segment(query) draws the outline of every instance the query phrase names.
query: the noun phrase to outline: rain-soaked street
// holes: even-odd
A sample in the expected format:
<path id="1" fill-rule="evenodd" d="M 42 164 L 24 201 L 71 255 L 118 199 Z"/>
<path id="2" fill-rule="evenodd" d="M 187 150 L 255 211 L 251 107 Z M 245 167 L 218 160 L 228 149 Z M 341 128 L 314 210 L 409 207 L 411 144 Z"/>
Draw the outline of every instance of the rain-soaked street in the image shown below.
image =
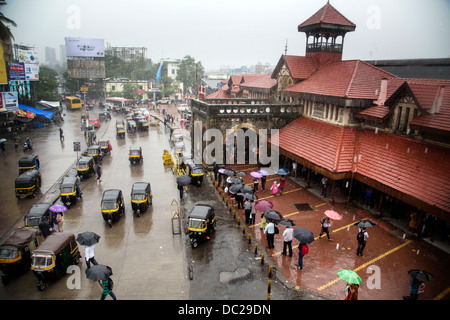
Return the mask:
<path id="1" fill-rule="evenodd" d="M 171 221 L 179 199 L 175 176 L 169 166 L 163 166 L 162 155 L 164 150 L 171 150 L 168 132 L 161 123 L 159 133 L 156 127 L 150 127 L 149 132 L 138 132 L 123 139 L 115 138 L 115 120 L 125 116 L 114 114 L 112 120 L 102 124 L 97 133 L 98 140 L 110 139 L 113 149 L 111 155 L 106 155 L 102 162 L 103 173 L 101 184 L 93 176 L 81 182 L 83 197 L 65 213 L 64 231 L 76 234 L 91 230 L 102 237 L 95 248 L 95 258 L 99 263 L 110 266 L 113 271 L 114 291 L 118 299 L 211 300 L 250 299 L 267 300 L 270 279 L 270 300 L 314 299 L 344 299 L 345 282 L 337 280 L 336 272 L 341 268 L 356 270 L 363 280 L 360 290 L 360 300 L 398 300 L 408 293 L 409 278 L 406 272 L 411 269 L 426 269 L 434 275 L 436 280 L 426 283 L 426 290 L 421 299 L 449 299 L 449 254 L 422 241 L 410 239 L 383 221 L 371 218 L 378 226 L 369 230 L 370 236 L 363 258 L 355 255 L 355 221 L 369 217 L 366 211 L 338 203 L 333 206 L 317 195 L 303 187 L 301 181 L 289 179 L 283 195 L 275 197 L 267 190 L 257 192 L 259 199 L 269 199 L 284 216 L 295 221 L 297 225 L 312 230 L 316 239 L 310 246 L 310 252 L 304 259 L 304 270 L 296 270 L 297 252 L 295 241 L 293 258 L 281 255 L 283 243 L 281 234 L 275 237 L 275 249 L 268 251 L 266 240 L 259 227 L 260 215 L 256 219 L 256 224 L 243 231 L 243 224 L 237 222 L 237 217 L 243 218 L 243 210 L 238 210 L 234 216 L 207 174 L 201 187 L 190 186 L 181 207 L 182 225 L 180 234 L 173 234 L 173 226 L 178 231 L 177 220 Z M 13 227 L 20 226 L 23 216 L 34 203 L 59 201 L 58 181 L 65 174 L 73 175 L 77 154 L 73 149 L 72 141 L 80 141 L 85 147 L 84 138 L 80 131 L 80 112 L 66 112 L 65 121 L 61 124 L 66 140 L 60 143 L 57 123 L 28 133 L 34 144 L 33 153 L 38 154 L 41 162 L 42 189 L 36 198 L 17 200 L 14 195 L 14 180 L 17 176 L 17 160 L 25 154 L 21 150 L 14 152 L 12 142 L 7 143 L 8 154 L 0 159 L 5 169 L 1 179 L 3 187 L 0 191 L 0 238 L 4 238 Z M 69 275 L 51 284 L 43 292 L 37 291 L 32 271 L 16 278 L 6 285 L 0 284 L 0 299 L 99 299 L 101 294 L 99 285 L 85 278 L 86 263 L 80 262 L 79 288 L 70 288 Z M 197 202 L 213 205 L 217 216 L 217 226 L 212 238 L 192 250 L 184 225 L 187 216 Z M 110 228 L 101 217 L 100 202 L 105 189 L 122 189 L 125 198 L 126 214 Z M 153 203 L 139 218 L 132 213 L 130 197 L 131 186 L 138 181 L 151 182 Z M 319 222 L 325 209 L 334 209 L 342 214 L 343 220 L 333 222 L 331 234 L 333 241 L 317 238 L 320 228 Z M 143 146 L 143 164 L 129 165 L 128 150 L 131 145 Z M 311 210 L 298 209 L 294 204 L 309 203 Z M 249 173 L 255 166 L 248 165 L 240 168 Z M 183 131 L 186 145 L 190 146 L 188 133 Z M 274 176 L 268 178 L 268 185 L 278 177 Z M 246 176 L 243 183 L 250 184 L 250 177 Z M 79 247 L 84 258 L 84 246 Z M 269 279 L 269 268 L 273 273 Z"/>

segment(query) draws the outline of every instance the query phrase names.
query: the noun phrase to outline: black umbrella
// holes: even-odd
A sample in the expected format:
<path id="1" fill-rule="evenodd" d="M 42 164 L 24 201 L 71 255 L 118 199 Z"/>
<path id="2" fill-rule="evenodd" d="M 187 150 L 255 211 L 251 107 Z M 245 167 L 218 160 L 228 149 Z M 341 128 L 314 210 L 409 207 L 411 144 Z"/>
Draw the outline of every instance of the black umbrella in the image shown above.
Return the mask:
<path id="1" fill-rule="evenodd" d="M 295 239 L 296 239 L 302 243 L 310 244 L 311 243 L 314 241 L 314 236 L 312 232 L 304 228 L 299 227 L 299 228 L 294 229 L 293 235 Z"/>
<path id="2" fill-rule="evenodd" d="M 276 211 L 272 209 L 269 209 L 265 211 L 264 216 L 267 219 L 278 221 L 282 220 L 283 219 L 282 214 L 277 211 Z"/>
<path id="3" fill-rule="evenodd" d="M 239 190 L 243 193 L 251 193 L 253 192 L 253 188 L 250 186 L 245 185 Z"/>
<path id="4" fill-rule="evenodd" d="M 243 197 L 246 199 L 254 201 L 258 200 L 258 197 L 252 193 L 245 193 L 244 192 Z"/>
<path id="5" fill-rule="evenodd" d="M 185 175 L 180 175 L 177 179 L 177 184 L 181 186 L 186 186 L 190 184 L 191 182 L 191 178 L 189 176 Z"/>
<path id="6" fill-rule="evenodd" d="M 247 173 L 243 171 L 237 171 L 235 175 L 239 177 L 243 177 L 247 175 Z"/>
<path id="7" fill-rule="evenodd" d="M 94 281 L 99 281 L 108 279 L 113 273 L 112 274 L 112 269 L 108 266 L 98 264 L 93 266 L 89 268 L 85 271 L 86 277 Z"/>
<path id="8" fill-rule="evenodd" d="M 280 220 L 278 223 L 281 225 L 288 227 L 296 226 L 296 225 L 292 220 L 284 218 L 285 219 Z"/>
<path id="9" fill-rule="evenodd" d="M 373 222 L 369 220 L 363 220 L 356 222 L 354 225 L 361 228 L 374 227 L 376 224 Z"/>
<path id="10" fill-rule="evenodd" d="M 231 193 L 235 194 L 239 192 L 243 186 L 242 184 L 234 184 L 228 189 Z"/>
<path id="11" fill-rule="evenodd" d="M 224 174 L 228 176 L 234 176 L 236 174 L 234 170 L 229 169 L 225 169 Z"/>
<path id="12" fill-rule="evenodd" d="M 411 278 L 415 278 L 418 280 L 423 280 L 430 281 L 434 280 L 434 277 L 429 273 L 425 271 L 421 270 L 411 270 L 407 273 L 409 274 Z"/>
<path id="13" fill-rule="evenodd" d="M 79 234 L 78 233 L 76 240 L 80 245 L 91 246 L 99 242 L 100 236 L 94 233 L 95 232 L 88 232 L 90 231 Z"/>
<path id="14" fill-rule="evenodd" d="M 243 180 L 241 178 L 237 177 L 232 177 L 234 178 L 230 178 L 230 182 L 234 184 L 242 184 Z"/>

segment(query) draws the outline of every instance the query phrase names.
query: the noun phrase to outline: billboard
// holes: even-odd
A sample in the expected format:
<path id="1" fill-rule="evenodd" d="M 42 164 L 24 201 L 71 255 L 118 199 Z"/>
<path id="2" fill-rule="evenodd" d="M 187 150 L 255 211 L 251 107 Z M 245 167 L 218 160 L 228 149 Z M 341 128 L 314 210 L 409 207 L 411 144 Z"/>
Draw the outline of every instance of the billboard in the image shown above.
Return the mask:
<path id="1" fill-rule="evenodd" d="M 25 66 L 25 79 L 31 81 L 38 81 L 39 79 L 39 64 L 25 62 L 24 64 Z"/>
<path id="2" fill-rule="evenodd" d="M 25 66 L 24 62 L 9 62 L 9 77 L 10 81 L 26 80 L 25 79 Z"/>
<path id="3" fill-rule="evenodd" d="M 37 54 L 37 52 L 33 50 L 28 50 L 18 49 L 18 58 L 19 62 L 24 62 L 28 63 L 39 64 L 39 60 Z"/>
<path id="4" fill-rule="evenodd" d="M 65 37 L 66 55 L 68 57 L 104 57 L 104 39 L 81 38 L 77 38 Z"/>
<path id="5" fill-rule="evenodd" d="M 98 78 L 102 79 L 106 77 L 105 72 L 105 61 L 100 59 L 94 60 L 71 59 L 67 60 L 68 74 L 70 79 L 85 79 L 94 78 L 92 79 Z"/>
<path id="6" fill-rule="evenodd" d="M 5 108 L 8 112 L 13 112 L 18 111 L 18 92 L 14 91 L 10 92 L 0 92 L 0 111 L 4 111 Z"/>

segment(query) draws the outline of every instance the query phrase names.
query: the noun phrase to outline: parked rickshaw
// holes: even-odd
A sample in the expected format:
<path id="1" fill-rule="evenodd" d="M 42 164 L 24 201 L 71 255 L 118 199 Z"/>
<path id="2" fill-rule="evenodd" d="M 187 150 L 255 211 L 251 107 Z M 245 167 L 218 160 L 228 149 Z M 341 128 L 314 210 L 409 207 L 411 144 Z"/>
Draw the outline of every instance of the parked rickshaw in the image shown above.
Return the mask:
<path id="1" fill-rule="evenodd" d="M 63 276 L 66 275 L 67 268 L 72 265 L 77 265 L 81 258 L 77 243 L 74 234 L 70 233 L 63 233 L 59 232 L 50 235 L 42 242 L 40 246 L 33 251 L 32 256 L 31 268 L 37 279 L 36 286 L 39 291 L 43 291 L 49 282 L 54 281 Z"/>
<path id="2" fill-rule="evenodd" d="M 142 152 L 142 148 L 138 146 L 131 146 L 129 150 L 129 160 L 131 164 L 137 164 L 143 161 Z"/>
<path id="3" fill-rule="evenodd" d="M 125 214 L 125 205 L 123 197 L 122 191 L 118 189 L 110 189 L 104 191 L 101 204 L 101 210 L 104 221 L 106 221 L 111 228 L 112 226 L 112 222 L 118 221 L 121 216 Z"/>
<path id="4" fill-rule="evenodd" d="M 148 206 L 152 204 L 152 198 L 151 187 L 150 183 L 144 182 L 137 182 L 133 184 L 131 191 L 131 202 L 133 211 L 136 212 L 137 216 L 139 217 L 141 213 L 147 210 Z"/>
<path id="5" fill-rule="evenodd" d="M 193 209 L 188 218 L 188 225 L 189 237 L 191 242 L 191 246 L 194 248 L 198 247 L 198 242 L 203 240 L 208 239 L 212 232 L 214 231 L 216 223 L 216 219 L 213 207 L 209 205 L 203 204 L 196 204 Z"/>
<path id="6" fill-rule="evenodd" d="M 60 194 L 61 202 L 68 208 L 70 208 L 71 204 L 75 203 L 77 200 L 77 194 L 78 180 L 76 177 L 72 176 L 66 176 L 61 180 L 60 187 Z"/>
<path id="7" fill-rule="evenodd" d="M 126 137 L 125 136 L 125 126 L 120 124 L 119 123 L 116 127 L 116 133 L 117 137 L 122 138 Z"/>
<path id="8" fill-rule="evenodd" d="M 149 125 L 148 121 L 146 119 L 142 119 L 137 122 L 138 126 L 138 130 L 141 131 L 148 131 Z"/>
<path id="9" fill-rule="evenodd" d="M 39 203 L 33 205 L 28 212 L 24 217 L 24 224 L 25 228 L 38 228 L 40 223 L 45 221 L 49 222 L 51 213 L 49 209 L 52 205 L 51 203 Z"/>
<path id="10" fill-rule="evenodd" d="M 4 284 L 9 282 L 13 276 L 22 274 L 30 270 L 31 264 L 31 254 L 43 239 L 39 230 L 40 229 L 36 229 L 19 228 L 14 230 L 12 234 L 0 245 L 0 269 L 2 273 L 1 277 Z"/>
<path id="11" fill-rule="evenodd" d="M 40 168 L 40 163 L 38 155 L 25 155 L 18 161 L 19 173 L 20 174 L 21 174 L 29 170 L 39 170 Z"/>
<path id="12" fill-rule="evenodd" d="M 101 150 L 99 145 L 92 145 L 88 147 L 86 152 L 86 156 L 93 157 L 95 162 L 95 163 L 99 163 L 102 159 L 103 158 Z"/>
<path id="13" fill-rule="evenodd" d="M 40 189 L 41 185 L 41 176 L 38 170 L 30 170 L 23 173 L 18 177 L 16 178 L 15 183 L 15 194 L 18 199 L 23 196 L 26 197 L 30 196 L 34 197 Z"/>
<path id="14" fill-rule="evenodd" d="M 183 153 L 186 152 L 186 148 L 184 142 L 179 142 L 174 145 L 174 155 L 177 156 L 179 157 L 177 158 L 181 158 Z"/>
<path id="15" fill-rule="evenodd" d="M 98 142 L 102 153 L 102 155 L 109 154 L 111 149 L 111 144 L 109 140 L 102 140 Z"/>
<path id="16" fill-rule="evenodd" d="M 125 124 L 123 119 L 117 119 L 116 122 L 116 127 L 119 125 L 123 125 L 124 127 Z"/>
<path id="17" fill-rule="evenodd" d="M 185 162 L 186 166 L 187 173 L 191 178 L 191 183 L 195 185 L 200 186 L 202 183 L 204 175 L 204 171 L 202 165 L 198 164 L 196 164 L 191 160 Z"/>
<path id="18" fill-rule="evenodd" d="M 77 176 L 81 177 L 80 178 L 80 179 L 84 179 L 89 177 L 93 174 L 95 173 L 94 162 L 94 158 L 89 156 L 83 156 L 78 160 L 77 167 Z"/>
<path id="19" fill-rule="evenodd" d="M 110 120 L 111 118 L 111 116 L 109 112 L 103 111 L 105 112 L 100 112 L 98 115 L 101 122 Z"/>
<path id="20" fill-rule="evenodd" d="M 182 134 L 178 133 L 173 135 L 172 134 L 170 141 L 175 144 L 175 143 L 184 142 L 184 140 Z"/>

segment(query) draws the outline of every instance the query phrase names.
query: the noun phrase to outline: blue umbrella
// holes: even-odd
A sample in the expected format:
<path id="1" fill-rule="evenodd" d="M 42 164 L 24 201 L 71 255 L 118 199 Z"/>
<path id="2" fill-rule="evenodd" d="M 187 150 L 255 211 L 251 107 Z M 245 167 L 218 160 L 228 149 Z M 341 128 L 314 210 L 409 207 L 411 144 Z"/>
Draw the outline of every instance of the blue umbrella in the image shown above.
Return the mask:
<path id="1" fill-rule="evenodd" d="M 281 175 L 286 175 L 290 173 L 290 171 L 288 169 L 284 168 L 280 168 L 276 171 L 275 172 L 276 174 Z"/>
<path id="2" fill-rule="evenodd" d="M 268 176 L 271 174 L 269 172 L 263 169 L 260 169 L 258 172 L 263 176 Z"/>

